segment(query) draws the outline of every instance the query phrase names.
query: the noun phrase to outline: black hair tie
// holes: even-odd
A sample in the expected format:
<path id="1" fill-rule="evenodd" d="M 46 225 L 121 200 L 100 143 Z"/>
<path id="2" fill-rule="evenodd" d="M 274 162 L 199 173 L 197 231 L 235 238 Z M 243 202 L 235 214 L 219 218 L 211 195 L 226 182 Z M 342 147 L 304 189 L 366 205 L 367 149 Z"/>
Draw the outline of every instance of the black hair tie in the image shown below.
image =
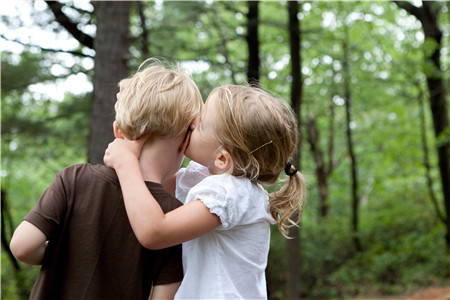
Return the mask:
<path id="1" fill-rule="evenodd" d="M 291 167 L 293 167 L 292 163 L 290 162 L 288 162 L 285 168 L 285 172 L 287 174 L 285 175 L 292 176 L 296 174 L 298 170 L 294 167 L 294 169 L 295 170 L 291 171 Z"/>

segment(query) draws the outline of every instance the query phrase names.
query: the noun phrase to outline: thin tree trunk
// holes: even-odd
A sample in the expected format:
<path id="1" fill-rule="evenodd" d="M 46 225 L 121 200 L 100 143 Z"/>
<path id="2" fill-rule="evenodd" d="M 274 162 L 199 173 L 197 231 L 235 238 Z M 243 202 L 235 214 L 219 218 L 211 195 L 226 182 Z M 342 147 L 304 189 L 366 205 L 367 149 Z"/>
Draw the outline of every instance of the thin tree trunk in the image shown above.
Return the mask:
<path id="1" fill-rule="evenodd" d="M 428 190 L 437 216 L 445 225 L 445 218 L 440 209 L 436 195 L 433 188 L 433 180 L 431 174 L 431 166 L 429 158 L 429 149 L 427 140 L 426 129 L 426 123 L 424 109 L 423 93 L 420 87 L 420 83 L 417 83 L 417 87 L 418 85 L 420 90 L 419 92 L 418 99 L 420 118 L 420 124 L 421 140 L 423 152 L 423 162 L 425 169 L 425 174 L 427 185 Z"/>
<path id="2" fill-rule="evenodd" d="M 248 71 L 247 75 L 249 83 L 258 86 L 260 73 L 259 68 L 260 64 L 259 53 L 258 23 L 258 11 L 259 1 L 248 1 L 248 6 L 249 10 L 247 15 L 247 19 L 248 23 L 247 26 L 247 30 L 248 56 Z"/>
<path id="3" fill-rule="evenodd" d="M 329 174 L 327 168 L 325 164 L 323 151 L 320 149 L 319 136 L 319 132 L 317 128 L 315 116 L 310 112 L 308 119 L 307 125 L 308 135 L 308 142 L 309 142 L 311 151 L 313 155 L 316 167 L 316 174 L 318 182 L 319 194 L 319 220 L 321 220 L 328 215 L 328 200 L 327 202 L 328 194 L 328 178 Z"/>
<path id="4" fill-rule="evenodd" d="M 103 163 L 103 158 L 104 152 L 110 142 L 114 139 L 112 127 L 114 119 L 114 104 L 116 100 L 117 86 L 120 80 L 127 76 L 127 66 L 129 42 L 128 37 L 130 6 L 131 2 L 101 1 L 96 2 L 97 30 L 97 34 L 94 43 L 96 53 L 95 60 L 95 66 L 93 82 L 94 88 L 91 109 L 90 134 L 88 159 L 91 164 Z"/>
<path id="5" fill-rule="evenodd" d="M 5 190 L 1 189 L 1 240 L 2 250 L 6 252 L 10 260 L 14 270 L 15 281 L 17 289 L 17 292 L 21 299 L 28 299 L 29 295 L 29 289 L 25 286 L 24 275 L 22 270 L 16 259 L 12 253 L 9 244 L 12 237 L 7 237 L 6 229 L 8 229 L 12 233 L 15 227 L 12 221 L 12 218 L 9 210 L 7 194 Z"/>
<path id="6" fill-rule="evenodd" d="M 10 223 L 9 224 L 9 228 L 11 232 L 15 229 L 12 228 L 14 227 L 11 221 L 11 216 L 9 212 L 8 205 L 8 201 L 6 197 L 6 193 L 2 188 L 1 193 L 1 242 L 3 250 L 5 251 L 10 259 L 13 266 L 15 270 L 19 270 L 20 268 L 17 262 L 17 261 L 11 251 L 9 245 L 10 240 L 6 236 L 6 222 Z"/>
<path id="7" fill-rule="evenodd" d="M 345 37 L 343 43 L 344 58 L 343 61 L 344 85 L 344 93 L 346 113 L 346 123 L 347 143 L 349 155 L 351 162 L 351 177 L 352 183 L 351 187 L 352 197 L 352 220 L 351 220 L 353 236 L 353 241 L 356 251 L 362 251 L 362 248 L 359 237 L 359 218 L 358 213 L 359 207 L 358 184 L 357 163 L 356 156 L 354 152 L 351 124 L 352 102 L 350 86 L 349 54 L 348 41 L 348 27 L 345 25 Z"/>
<path id="8" fill-rule="evenodd" d="M 299 133 L 301 128 L 301 104 L 302 84 L 301 71 L 300 32 L 300 23 L 298 18 L 299 6 L 297 1 L 289 1 L 288 4 L 290 47 L 291 61 L 291 73 L 292 77 L 291 94 L 291 105 L 298 119 L 298 127 Z M 301 258 L 300 231 L 298 227 L 291 227 L 289 234 L 293 239 L 287 240 L 287 297 L 289 299 L 300 299 L 301 289 Z M 301 147 L 301 141 L 299 140 L 298 148 L 293 159 L 295 165 L 297 163 L 297 168 L 301 169 L 300 151 Z"/>
<path id="9" fill-rule="evenodd" d="M 328 184 L 328 179 L 332 173 L 335 167 L 334 152 L 334 121 L 335 117 L 333 97 L 330 97 L 329 116 L 328 149 L 327 147 L 328 163 L 325 162 L 325 156 L 324 151 L 321 150 L 319 131 L 316 124 L 316 118 L 310 111 L 307 124 L 308 136 L 308 142 L 309 142 L 311 151 L 313 155 L 316 167 L 316 173 L 318 182 L 319 194 L 319 212 L 318 216 L 319 222 L 328 216 L 329 210 L 328 195 L 329 191 Z"/>
<path id="10" fill-rule="evenodd" d="M 212 10 L 217 17 L 212 18 L 213 27 L 217 28 L 220 38 L 221 42 L 219 46 L 218 45 L 219 50 L 224 57 L 225 61 L 224 66 L 229 70 L 231 74 L 230 76 L 234 85 L 238 84 L 238 82 L 236 78 L 236 73 L 233 68 L 233 64 L 231 63 L 229 50 L 227 45 L 229 42 L 224 31 L 225 25 L 218 22 L 223 19 L 218 17 L 219 15 L 219 11 L 216 6 L 212 6 Z"/>
<path id="11" fill-rule="evenodd" d="M 136 2 L 137 5 L 140 23 L 142 31 L 142 33 L 140 37 L 141 39 L 141 47 L 142 55 L 145 59 L 149 57 L 149 31 L 147 30 L 145 13 L 145 2 L 139 1 Z"/>

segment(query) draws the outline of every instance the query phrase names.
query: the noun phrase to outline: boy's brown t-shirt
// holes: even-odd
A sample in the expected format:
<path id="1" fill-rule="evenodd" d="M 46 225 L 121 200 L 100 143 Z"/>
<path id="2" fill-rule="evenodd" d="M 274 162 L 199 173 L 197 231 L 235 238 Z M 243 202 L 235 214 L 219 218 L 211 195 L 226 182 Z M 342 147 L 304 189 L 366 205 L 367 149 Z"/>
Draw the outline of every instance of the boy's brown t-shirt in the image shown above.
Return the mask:
<path id="1" fill-rule="evenodd" d="M 127 216 L 118 179 L 114 170 L 102 165 L 79 164 L 68 167 L 59 172 L 52 183 L 41 196 L 38 203 L 24 219 L 41 229 L 49 241 L 40 272 L 29 299 L 148 299 L 152 284 L 157 285 L 181 281 L 183 276 L 181 257 L 181 245 L 159 250 L 148 250 L 140 245 L 133 232 Z M 179 201 L 164 190 L 161 184 L 145 182 L 165 213 L 182 205 Z"/>

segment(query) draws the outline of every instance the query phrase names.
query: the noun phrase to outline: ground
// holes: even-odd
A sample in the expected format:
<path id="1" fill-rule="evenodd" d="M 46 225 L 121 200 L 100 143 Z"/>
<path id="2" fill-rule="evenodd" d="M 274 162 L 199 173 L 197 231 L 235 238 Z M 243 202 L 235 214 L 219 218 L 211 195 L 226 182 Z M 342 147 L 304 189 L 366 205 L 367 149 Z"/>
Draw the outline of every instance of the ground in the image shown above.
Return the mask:
<path id="1" fill-rule="evenodd" d="M 420 289 L 413 293 L 407 296 L 403 295 L 382 296 L 380 297 L 373 296 L 369 297 L 361 296 L 351 300 L 450 300 L 450 285 L 443 287 L 428 287 Z"/>
<path id="2" fill-rule="evenodd" d="M 402 299 L 407 300 L 450 300 L 450 286 L 446 287 L 433 287 L 420 290 L 412 295 Z"/>

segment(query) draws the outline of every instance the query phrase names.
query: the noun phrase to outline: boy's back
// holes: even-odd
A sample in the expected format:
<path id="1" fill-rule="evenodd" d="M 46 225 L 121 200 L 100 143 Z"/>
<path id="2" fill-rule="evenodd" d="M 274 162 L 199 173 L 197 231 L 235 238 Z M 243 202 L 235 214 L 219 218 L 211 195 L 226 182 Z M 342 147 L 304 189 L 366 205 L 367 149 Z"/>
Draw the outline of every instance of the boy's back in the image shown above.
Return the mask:
<path id="1" fill-rule="evenodd" d="M 181 263 L 181 245 L 161 250 L 149 250 L 141 247 L 132 230 L 125 209 L 119 182 L 114 170 L 101 165 L 80 164 L 68 167 L 58 173 L 55 179 L 41 197 L 38 204 L 24 219 L 37 227 L 47 236 L 49 243 L 42 264 L 42 268 L 31 294 L 31 299 L 148 299 L 152 284 L 163 284 L 181 281 L 183 274 Z M 146 182 L 165 213 L 181 205 L 181 203 L 164 190 L 161 184 Z"/>

